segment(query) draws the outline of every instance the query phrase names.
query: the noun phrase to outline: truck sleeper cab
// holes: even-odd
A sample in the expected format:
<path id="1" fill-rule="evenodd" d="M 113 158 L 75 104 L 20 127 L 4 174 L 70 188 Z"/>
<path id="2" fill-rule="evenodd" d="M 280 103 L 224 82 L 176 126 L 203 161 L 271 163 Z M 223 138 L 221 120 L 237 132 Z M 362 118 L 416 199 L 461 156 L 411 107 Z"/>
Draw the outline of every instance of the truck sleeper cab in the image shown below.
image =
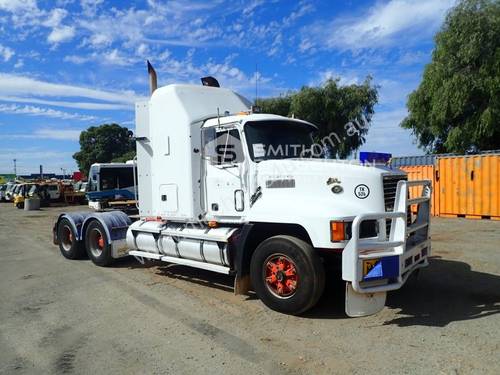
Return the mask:
<path id="1" fill-rule="evenodd" d="M 339 264 L 346 287 L 346 312 L 350 317 L 374 314 L 385 306 L 386 292 L 401 287 L 413 271 L 426 265 L 430 250 L 429 223 L 430 185 L 428 181 L 407 181 L 405 173 L 382 166 L 364 166 L 357 163 L 316 158 L 312 136 L 317 127 L 304 121 L 273 115 L 251 113 L 248 101 L 226 88 L 171 85 L 153 91 L 150 101 L 136 104 L 137 178 L 139 192 L 139 220 L 133 222 L 121 212 L 62 214 L 54 228 L 54 242 L 59 244 L 62 254 L 69 258 L 80 257 L 85 251 L 97 265 L 109 265 L 115 257 L 128 254 L 140 259 L 149 259 L 185 265 L 235 276 L 235 293 L 246 293 L 251 285 L 261 300 L 270 308 L 287 314 L 301 314 L 316 304 L 324 289 L 326 266 L 332 259 Z M 409 186 L 420 186 L 420 196 L 409 199 Z M 410 206 L 417 207 L 417 214 L 411 214 Z"/>

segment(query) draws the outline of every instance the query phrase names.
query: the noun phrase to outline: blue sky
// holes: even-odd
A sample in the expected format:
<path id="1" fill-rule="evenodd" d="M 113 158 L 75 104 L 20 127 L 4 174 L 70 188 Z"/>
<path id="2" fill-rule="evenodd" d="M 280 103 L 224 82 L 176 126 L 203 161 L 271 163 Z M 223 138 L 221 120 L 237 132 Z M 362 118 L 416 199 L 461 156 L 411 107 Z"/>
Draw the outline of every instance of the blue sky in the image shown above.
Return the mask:
<path id="1" fill-rule="evenodd" d="M 160 85 L 179 82 L 199 84 L 199 77 L 214 75 L 221 84 L 254 99 L 257 75 L 259 97 L 271 96 L 297 89 L 304 85 L 319 85 L 327 79 L 337 77 L 345 84 L 362 82 L 369 73 L 380 88 L 379 104 L 366 143 L 360 150 L 388 152 L 398 155 L 421 154 L 409 132 L 397 126 L 406 113 L 405 104 L 407 95 L 418 86 L 425 64 L 430 61 L 434 35 L 454 0 L 318 1 L 257 0 L 233 1 L 148 0 L 144 1 L 72 0 L 0 0 L 0 173 L 12 173 L 14 157 L 18 160 L 18 174 L 36 172 L 40 163 L 46 172 L 60 172 L 61 168 L 77 170 L 71 155 L 79 149 L 78 138 L 80 131 L 92 125 L 115 122 L 134 130 L 133 102 L 146 98 L 148 87 L 145 59 L 151 60 L 158 72 Z"/>

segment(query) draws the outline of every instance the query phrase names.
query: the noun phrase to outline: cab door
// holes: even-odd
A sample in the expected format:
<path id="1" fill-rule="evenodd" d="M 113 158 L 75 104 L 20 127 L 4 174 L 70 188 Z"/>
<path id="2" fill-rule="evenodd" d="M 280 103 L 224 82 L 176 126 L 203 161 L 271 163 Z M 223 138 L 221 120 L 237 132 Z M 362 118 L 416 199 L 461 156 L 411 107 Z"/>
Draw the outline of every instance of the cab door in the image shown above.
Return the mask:
<path id="1" fill-rule="evenodd" d="M 207 128 L 202 131 L 203 147 L 203 170 L 204 176 L 203 180 L 204 206 L 205 211 L 208 217 L 212 217 L 220 220 L 238 220 L 244 215 L 246 208 L 246 202 L 244 177 L 245 159 L 239 130 L 234 127 L 225 127 L 221 128 Z"/>

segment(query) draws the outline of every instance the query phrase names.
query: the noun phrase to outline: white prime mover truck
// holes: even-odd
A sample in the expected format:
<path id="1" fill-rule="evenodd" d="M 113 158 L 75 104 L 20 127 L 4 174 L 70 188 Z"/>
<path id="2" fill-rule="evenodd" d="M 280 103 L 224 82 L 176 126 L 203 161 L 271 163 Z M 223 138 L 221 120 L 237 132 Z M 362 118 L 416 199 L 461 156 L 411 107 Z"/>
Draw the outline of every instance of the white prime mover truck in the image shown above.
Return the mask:
<path id="1" fill-rule="evenodd" d="M 301 120 L 268 114 L 253 113 L 249 102 L 231 90 L 219 87 L 214 79 L 203 80 L 204 86 L 173 84 L 156 89 L 156 74 L 148 63 L 152 94 L 149 100 L 136 104 L 137 175 L 139 217 L 135 222 L 122 212 L 73 212 L 60 215 L 54 227 L 54 242 L 66 258 L 75 259 L 86 253 L 95 264 L 106 267 L 116 258 L 127 255 L 178 264 L 235 276 L 235 294 L 247 293 L 251 286 L 263 303 L 276 311 L 299 315 L 314 306 L 324 290 L 325 274 L 336 264 L 346 287 L 345 312 L 350 316 L 362 316 L 376 313 L 384 307 L 387 292 L 401 287 L 413 271 L 427 265 L 431 249 L 430 236 L 430 181 L 409 181 L 403 172 L 383 166 L 366 166 L 349 162 L 310 157 L 306 151 L 312 144 L 316 126 Z M 417 187 L 420 196 L 410 198 L 409 187 Z M 410 207 L 418 208 L 413 214 Z"/>

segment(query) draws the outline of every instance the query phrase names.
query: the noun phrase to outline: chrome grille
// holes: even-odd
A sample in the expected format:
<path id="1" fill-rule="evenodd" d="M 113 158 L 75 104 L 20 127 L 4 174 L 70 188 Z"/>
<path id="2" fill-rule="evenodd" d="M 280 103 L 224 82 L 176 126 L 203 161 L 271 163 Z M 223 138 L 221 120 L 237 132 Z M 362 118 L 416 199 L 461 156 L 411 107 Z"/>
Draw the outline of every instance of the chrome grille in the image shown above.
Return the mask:
<path id="1" fill-rule="evenodd" d="M 393 211 L 394 207 L 397 187 L 398 181 L 403 180 L 407 180 L 407 176 L 403 175 L 387 175 L 383 177 L 384 198 L 385 204 L 385 211 L 388 212 Z M 389 236 L 391 225 L 391 220 L 386 220 L 386 232 L 387 236 Z M 409 212 L 410 220 L 411 222 L 411 212 L 407 211 Z"/>
<path id="2" fill-rule="evenodd" d="M 386 212 L 393 211 L 394 207 L 395 200 L 398 181 L 403 180 L 407 180 L 407 176 L 403 175 L 388 175 L 383 177 L 384 198 L 385 202 L 385 208 Z"/>

